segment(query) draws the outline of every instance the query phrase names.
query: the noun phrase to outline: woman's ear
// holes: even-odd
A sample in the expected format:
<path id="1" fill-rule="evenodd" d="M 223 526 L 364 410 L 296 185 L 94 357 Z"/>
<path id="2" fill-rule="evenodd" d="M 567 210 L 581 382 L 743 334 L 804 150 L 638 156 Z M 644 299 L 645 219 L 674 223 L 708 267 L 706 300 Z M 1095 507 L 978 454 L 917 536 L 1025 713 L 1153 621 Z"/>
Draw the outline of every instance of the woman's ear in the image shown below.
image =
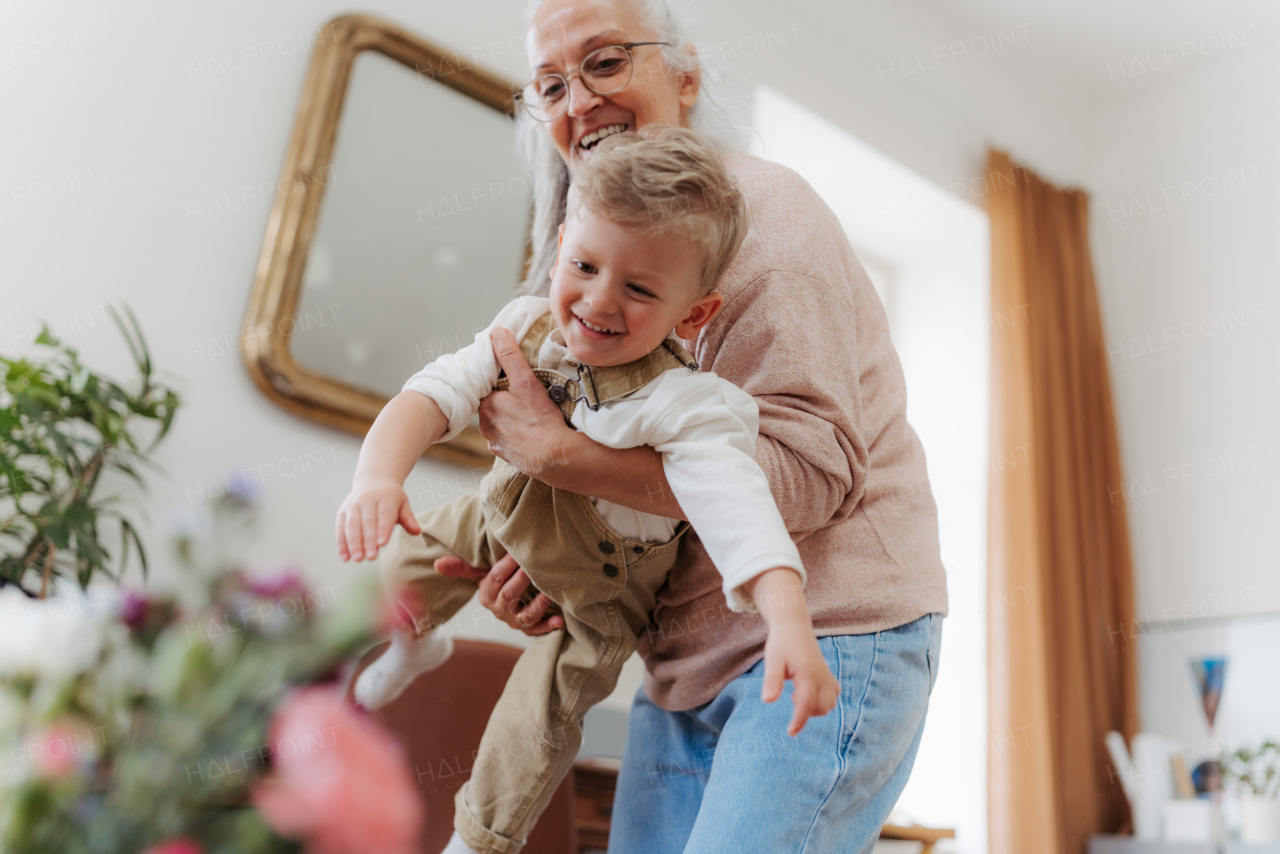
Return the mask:
<path id="1" fill-rule="evenodd" d="M 684 51 L 693 61 L 693 69 L 681 75 L 679 87 L 679 101 L 682 111 L 687 111 L 693 107 L 696 102 L 700 88 L 701 68 L 698 60 L 696 48 L 692 44 L 684 46 Z"/>
<path id="2" fill-rule="evenodd" d="M 714 290 L 695 301 L 681 321 L 676 324 L 675 331 L 680 338 L 687 340 L 694 339 L 700 330 L 716 316 L 724 304 L 723 294 L 718 290 Z"/>

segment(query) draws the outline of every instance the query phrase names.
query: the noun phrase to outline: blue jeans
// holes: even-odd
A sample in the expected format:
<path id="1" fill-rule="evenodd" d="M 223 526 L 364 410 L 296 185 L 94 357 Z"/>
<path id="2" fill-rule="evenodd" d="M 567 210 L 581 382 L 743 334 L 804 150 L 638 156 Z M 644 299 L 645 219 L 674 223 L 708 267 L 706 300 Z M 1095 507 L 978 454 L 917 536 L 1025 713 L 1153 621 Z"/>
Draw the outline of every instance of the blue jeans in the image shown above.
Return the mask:
<path id="1" fill-rule="evenodd" d="M 608 854 L 854 854 L 871 851 L 882 825 L 907 782 L 921 738 L 929 696 L 936 680 L 942 616 L 931 613 L 903 626 L 871 634 L 821 637 L 818 644 L 842 689 L 836 707 L 824 717 L 810 719 L 794 739 L 785 733 L 792 714 L 791 682 L 775 703 L 761 702 L 764 660 L 728 684 L 710 703 L 673 713 L 654 705 L 641 688 L 634 699 L 612 817 Z"/>

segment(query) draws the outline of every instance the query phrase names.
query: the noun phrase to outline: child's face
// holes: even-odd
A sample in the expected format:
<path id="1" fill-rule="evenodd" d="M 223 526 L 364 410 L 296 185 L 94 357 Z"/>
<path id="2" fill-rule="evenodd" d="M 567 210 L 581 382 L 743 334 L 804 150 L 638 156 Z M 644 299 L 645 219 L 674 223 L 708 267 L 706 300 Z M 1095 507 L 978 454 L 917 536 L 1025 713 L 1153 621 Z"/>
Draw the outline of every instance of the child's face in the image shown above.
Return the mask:
<path id="1" fill-rule="evenodd" d="M 724 301 L 718 290 L 699 297 L 701 260 L 696 243 L 675 235 L 653 236 L 641 228 L 619 224 L 595 213 L 585 203 L 578 203 L 561 226 L 558 258 L 551 272 L 550 304 L 571 355 L 580 362 L 599 367 L 624 364 L 652 352 L 672 331 L 685 340 L 695 338 L 698 330 L 713 318 Z"/>

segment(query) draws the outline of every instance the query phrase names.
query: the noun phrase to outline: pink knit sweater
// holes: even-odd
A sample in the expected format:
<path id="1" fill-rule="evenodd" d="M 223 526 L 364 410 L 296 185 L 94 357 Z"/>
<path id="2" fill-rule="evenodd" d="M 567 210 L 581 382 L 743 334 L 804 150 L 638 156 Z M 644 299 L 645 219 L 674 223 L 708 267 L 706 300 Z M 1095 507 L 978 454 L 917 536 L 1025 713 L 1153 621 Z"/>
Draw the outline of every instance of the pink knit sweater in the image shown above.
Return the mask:
<path id="1" fill-rule="evenodd" d="M 808 572 L 807 600 L 818 636 L 869 633 L 902 625 L 930 612 L 947 613 L 946 577 L 940 558 L 935 504 L 928 484 L 923 448 L 905 416 L 906 388 L 882 304 L 833 213 L 807 183 L 790 169 L 742 154 L 730 154 L 728 163 L 748 202 L 753 223 L 740 252 L 721 285 L 726 301 L 721 313 L 687 347 L 704 370 L 712 370 L 752 394 L 760 407 L 760 432 L 755 453 Z M 707 701 L 762 657 L 767 628 L 759 615 L 732 613 L 725 603 L 719 575 L 693 532 L 687 535 L 639 647 L 646 664 L 645 688 L 655 703 L 670 710 L 688 709 Z"/>

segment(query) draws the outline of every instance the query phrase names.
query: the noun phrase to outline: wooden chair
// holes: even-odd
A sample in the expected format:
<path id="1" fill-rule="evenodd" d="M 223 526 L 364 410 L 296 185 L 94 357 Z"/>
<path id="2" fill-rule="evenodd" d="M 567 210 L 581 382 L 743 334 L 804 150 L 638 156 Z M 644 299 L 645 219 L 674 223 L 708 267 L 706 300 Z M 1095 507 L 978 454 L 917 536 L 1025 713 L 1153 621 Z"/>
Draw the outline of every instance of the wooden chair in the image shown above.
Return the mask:
<path id="1" fill-rule="evenodd" d="M 415 775 L 426 806 L 427 818 L 420 849 L 426 854 L 438 854 L 451 837 L 455 792 L 468 777 L 487 721 L 521 652 L 520 648 L 482 641 L 455 640 L 453 655 L 445 664 L 420 676 L 400 697 L 375 713 L 406 746 L 411 769 Z M 522 854 L 574 854 L 578 851 L 570 776 L 560 786 L 532 832 Z M 356 669 L 355 676 L 382 653 L 387 644 L 381 644 L 364 655 Z"/>

